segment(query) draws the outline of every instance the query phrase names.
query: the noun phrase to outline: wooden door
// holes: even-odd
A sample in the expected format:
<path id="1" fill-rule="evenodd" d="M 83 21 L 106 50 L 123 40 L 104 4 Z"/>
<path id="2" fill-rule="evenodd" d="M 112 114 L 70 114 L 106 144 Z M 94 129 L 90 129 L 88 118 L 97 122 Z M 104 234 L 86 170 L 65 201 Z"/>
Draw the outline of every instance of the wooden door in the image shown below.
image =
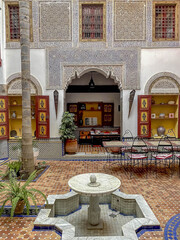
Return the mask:
<path id="1" fill-rule="evenodd" d="M 8 139 L 9 137 L 9 125 L 8 108 L 8 97 L 6 96 L 0 96 L 0 140 L 4 139 Z"/>
<path id="2" fill-rule="evenodd" d="M 79 126 L 78 125 L 78 104 L 76 103 L 68 103 L 67 105 L 67 109 L 69 112 L 74 114 L 74 121 L 75 125 Z"/>
<path id="3" fill-rule="evenodd" d="M 36 137 L 39 138 L 49 138 L 49 96 L 36 96 Z"/>
<path id="4" fill-rule="evenodd" d="M 104 103 L 103 106 L 103 126 L 113 126 L 114 120 L 114 104 L 112 103 Z"/>
<path id="5" fill-rule="evenodd" d="M 138 98 L 138 136 L 143 137 L 151 137 L 151 95 L 139 95 Z"/>

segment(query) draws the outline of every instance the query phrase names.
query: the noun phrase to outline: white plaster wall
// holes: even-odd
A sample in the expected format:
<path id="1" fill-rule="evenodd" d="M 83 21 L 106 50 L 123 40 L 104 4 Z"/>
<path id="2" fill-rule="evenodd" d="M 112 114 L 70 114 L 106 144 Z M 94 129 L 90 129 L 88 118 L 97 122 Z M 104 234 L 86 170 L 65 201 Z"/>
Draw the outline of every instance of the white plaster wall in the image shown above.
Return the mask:
<path id="1" fill-rule="evenodd" d="M 164 48 L 160 49 L 142 49 L 141 52 L 141 88 L 144 94 L 144 89 L 145 85 L 150 78 L 154 75 L 161 72 L 170 72 L 180 77 L 180 48 Z"/>
<path id="2" fill-rule="evenodd" d="M 58 91 L 59 93 L 58 109 L 57 114 L 57 119 L 56 117 L 54 101 L 54 97 L 53 92 L 55 90 L 47 90 L 46 92 L 45 90 L 45 95 L 49 95 L 49 103 L 50 121 L 50 138 L 56 138 L 60 137 L 59 133 L 59 128 L 61 121 L 62 115 L 64 111 L 64 90 L 60 90 Z"/>
<path id="3" fill-rule="evenodd" d="M 43 95 L 46 87 L 46 51 L 42 49 L 31 49 L 30 52 L 30 72 L 39 82 L 43 90 Z M 16 73 L 20 73 L 21 71 L 21 58 L 20 54 L 21 54 L 19 49 L 7 49 L 4 51 L 5 59 L 5 63 L 4 61 L 5 67 L 5 69 L 4 76 L 6 80 L 12 75 Z"/>
<path id="4" fill-rule="evenodd" d="M 131 131 L 134 137 L 138 136 L 137 135 L 137 115 L 138 109 L 137 107 L 138 95 L 141 94 L 141 91 L 136 91 L 133 103 L 130 114 L 129 118 L 128 119 L 129 107 L 129 93 L 132 91 L 130 90 L 123 90 L 122 95 L 123 93 L 123 105 L 122 120 L 123 118 L 122 125 L 122 136 L 127 129 Z"/>
<path id="5" fill-rule="evenodd" d="M 20 50 L 18 49 L 5 49 L 4 52 L 5 62 L 4 60 L 5 69 L 4 73 L 5 81 L 12 75 L 18 73 L 20 73 L 21 69 L 21 65 Z"/>
<path id="6" fill-rule="evenodd" d="M 120 105 L 120 94 L 118 93 L 67 93 L 66 96 L 66 103 L 83 102 L 105 102 L 114 103 L 114 125 L 115 127 L 119 127 L 120 125 L 120 113 L 118 110 L 118 105 Z"/>

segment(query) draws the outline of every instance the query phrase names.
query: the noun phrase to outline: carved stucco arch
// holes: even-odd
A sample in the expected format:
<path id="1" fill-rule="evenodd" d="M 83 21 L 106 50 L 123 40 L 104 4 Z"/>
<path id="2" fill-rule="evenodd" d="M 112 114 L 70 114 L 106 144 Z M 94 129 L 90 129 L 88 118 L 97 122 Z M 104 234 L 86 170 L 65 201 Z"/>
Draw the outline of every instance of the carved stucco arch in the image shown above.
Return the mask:
<path id="1" fill-rule="evenodd" d="M 180 92 L 180 78 L 176 75 L 172 73 L 168 72 L 160 72 L 160 73 L 153 75 L 148 81 L 145 86 L 144 93 L 145 95 L 150 94 L 155 94 L 156 92 L 155 90 L 157 89 L 157 93 L 168 94 L 179 94 Z"/>
<path id="2" fill-rule="evenodd" d="M 8 77 L 7 82 L 7 94 L 11 94 L 10 89 L 12 89 L 14 86 L 14 90 L 13 94 L 22 94 L 21 86 L 20 82 L 21 78 L 21 73 L 16 73 Z M 42 88 L 39 82 L 34 76 L 30 75 L 30 82 L 31 86 L 33 89 L 34 90 L 32 94 L 37 95 L 42 95 Z M 15 86 L 16 83 L 16 88 Z"/>
<path id="3" fill-rule="evenodd" d="M 123 86 L 123 79 L 122 75 L 123 71 L 123 66 L 121 65 L 91 65 L 87 64 L 89 65 L 64 65 L 63 68 L 63 72 L 62 89 L 66 91 L 67 88 L 70 83 L 71 85 L 72 80 L 76 78 L 77 77 L 79 78 L 86 73 L 90 72 L 91 71 L 95 71 L 101 74 L 106 77 L 106 78 L 111 77 L 121 90 Z"/>

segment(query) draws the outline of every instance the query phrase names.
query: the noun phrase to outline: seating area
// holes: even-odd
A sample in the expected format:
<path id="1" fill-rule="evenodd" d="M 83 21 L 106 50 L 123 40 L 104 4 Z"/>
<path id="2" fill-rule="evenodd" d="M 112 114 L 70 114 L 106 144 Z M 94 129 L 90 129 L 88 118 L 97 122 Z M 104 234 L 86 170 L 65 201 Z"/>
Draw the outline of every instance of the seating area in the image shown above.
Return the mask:
<path id="1" fill-rule="evenodd" d="M 144 168 L 147 173 L 154 167 L 154 173 L 157 174 L 158 170 L 165 171 L 169 170 L 172 176 L 175 172 L 175 166 L 179 166 L 178 172 L 180 177 L 180 156 L 179 152 L 180 146 L 180 140 L 173 138 L 172 139 L 167 136 L 163 136 L 158 139 L 149 139 L 138 137 L 133 138 L 133 137 L 129 130 L 127 130 L 122 138 L 122 141 L 117 141 L 103 142 L 103 146 L 105 147 L 107 154 L 107 160 L 109 164 L 118 164 L 126 168 L 129 167 L 130 171 L 130 177 L 133 173 L 135 171 L 136 167 L 140 167 Z M 125 135 L 128 133 L 129 135 L 126 139 Z"/>

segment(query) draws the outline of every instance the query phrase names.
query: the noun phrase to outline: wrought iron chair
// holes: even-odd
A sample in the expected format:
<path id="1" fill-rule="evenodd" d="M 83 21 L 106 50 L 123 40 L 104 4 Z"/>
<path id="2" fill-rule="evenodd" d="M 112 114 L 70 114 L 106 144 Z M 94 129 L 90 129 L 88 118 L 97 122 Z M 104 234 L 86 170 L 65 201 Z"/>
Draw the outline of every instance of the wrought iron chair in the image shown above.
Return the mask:
<path id="1" fill-rule="evenodd" d="M 128 157 L 129 161 L 131 167 L 130 176 L 132 176 L 132 172 L 134 171 L 135 166 L 138 166 L 138 168 L 141 162 L 142 168 L 143 168 L 145 162 L 146 169 L 146 173 L 147 173 L 148 159 L 148 148 L 143 138 L 137 137 L 135 138 L 134 139 L 131 147 L 131 151 L 128 153 Z"/>
<path id="2" fill-rule="evenodd" d="M 177 159 L 179 163 L 179 168 L 178 170 L 179 174 L 179 178 L 180 176 L 180 153 L 175 153 L 174 155 L 175 157 L 175 161 Z"/>
<path id="3" fill-rule="evenodd" d="M 126 142 L 130 142 L 132 143 L 134 139 L 132 132 L 128 129 L 124 132 L 124 133 L 122 137 L 122 141 L 124 142 L 128 141 Z M 126 153 L 132 152 L 131 151 L 131 146 L 127 146 L 122 148 L 121 147 L 122 157 L 125 161 L 126 159 Z"/>
<path id="4" fill-rule="evenodd" d="M 107 160 L 105 164 L 104 163 L 104 167 L 108 165 L 106 164 L 109 164 L 109 166 L 113 164 L 117 163 L 121 165 L 122 161 L 122 154 L 121 147 L 108 147 L 107 149 L 106 147 L 107 156 Z"/>
<path id="5" fill-rule="evenodd" d="M 122 141 L 132 141 L 134 138 L 132 132 L 128 129 L 126 130 L 125 131 L 122 137 Z"/>
<path id="6" fill-rule="evenodd" d="M 163 136 L 159 141 L 157 149 L 157 153 L 153 154 L 152 157 L 152 161 L 154 158 L 155 162 L 156 169 L 156 173 L 157 175 L 158 163 L 160 167 L 162 163 L 165 168 L 167 165 L 170 170 L 170 166 L 175 163 L 174 158 L 174 153 L 172 144 L 170 140 L 167 136 Z"/>

